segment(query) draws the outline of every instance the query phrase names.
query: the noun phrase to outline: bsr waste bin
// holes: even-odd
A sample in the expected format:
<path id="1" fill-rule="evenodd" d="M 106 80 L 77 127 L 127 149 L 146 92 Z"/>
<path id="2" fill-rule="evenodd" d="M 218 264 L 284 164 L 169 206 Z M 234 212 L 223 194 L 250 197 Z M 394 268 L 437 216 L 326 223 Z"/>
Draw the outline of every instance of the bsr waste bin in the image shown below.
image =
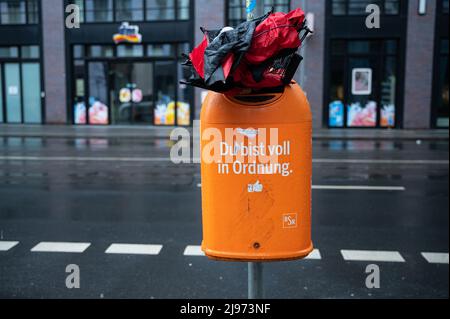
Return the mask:
<path id="1" fill-rule="evenodd" d="M 286 86 L 283 93 L 270 93 L 255 95 L 242 95 L 231 97 L 219 93 L 209 92 L 203 104 L 201 115 L 201 156 L 203 235 L 202 249 L 209 258 L 233 261 L 259 261 L 299 259 L 307 256 L 313 249 L 311 238 L 311 187 L 312 165 L 312 118 L 309 104 L 303 90 L 295 83 Z"/>

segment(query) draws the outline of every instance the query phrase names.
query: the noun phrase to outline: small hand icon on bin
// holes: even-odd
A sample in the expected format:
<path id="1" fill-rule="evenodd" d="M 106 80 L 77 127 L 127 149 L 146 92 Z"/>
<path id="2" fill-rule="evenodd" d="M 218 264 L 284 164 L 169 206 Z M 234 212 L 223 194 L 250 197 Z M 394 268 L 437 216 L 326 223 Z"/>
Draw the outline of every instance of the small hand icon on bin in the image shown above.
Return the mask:
<path id="1" fill-rule="evenodd" d="M 263 190 L 263 185 L 258 181 L 254 184 L 249 184 L 248 187 L 248 192 L 251 193 L 261 193 Z"/>

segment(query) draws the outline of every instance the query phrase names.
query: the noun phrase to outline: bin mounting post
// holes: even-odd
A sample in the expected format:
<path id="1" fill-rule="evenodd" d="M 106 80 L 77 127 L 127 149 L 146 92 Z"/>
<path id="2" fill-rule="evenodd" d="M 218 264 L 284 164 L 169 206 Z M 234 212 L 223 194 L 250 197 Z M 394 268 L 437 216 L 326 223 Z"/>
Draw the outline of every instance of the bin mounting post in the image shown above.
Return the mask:
<path id="1" fill-rule="evenodd" d="M 249 262 L 248 265 L 248 299 L 264 299 L 263 278 L 263 262 Z"/>

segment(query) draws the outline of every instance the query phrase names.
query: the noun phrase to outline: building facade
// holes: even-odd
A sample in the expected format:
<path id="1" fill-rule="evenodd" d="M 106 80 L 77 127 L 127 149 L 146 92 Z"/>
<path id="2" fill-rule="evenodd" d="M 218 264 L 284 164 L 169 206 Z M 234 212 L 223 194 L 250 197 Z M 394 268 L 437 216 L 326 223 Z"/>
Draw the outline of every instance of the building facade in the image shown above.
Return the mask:
<path id="1" fill-rule="evenodd" d="M 245 0 L 0 0 L 0 29 L 3 35 L 0 39 L 0 124 L 145 125 L 167 126 L 178 125 L 189 125 L 198 117 L 204 92 L 179 83 L 189 75 L 180 65 L 182 53 L 187 53 L 203 38 L 199 27 L 216 28 L 225 25 L 235 26 L 245 19 Z M 308 39 L 301 51 L 305 59 L 295 78 L 305 90 L 312 106 L 314 126 L 318 128 L 388 128 L 403 129 L 449 128 L 448 84 L 448 0 L 261 0 L 266 11 L 273 7 L 278 11 L 287 11 L 300 6 L 307 12 L 314 35 Z M 375 8 L 368 5 L 376 5 L 375 10 L 379 10 L 379 25 L 369 16 Z"/>

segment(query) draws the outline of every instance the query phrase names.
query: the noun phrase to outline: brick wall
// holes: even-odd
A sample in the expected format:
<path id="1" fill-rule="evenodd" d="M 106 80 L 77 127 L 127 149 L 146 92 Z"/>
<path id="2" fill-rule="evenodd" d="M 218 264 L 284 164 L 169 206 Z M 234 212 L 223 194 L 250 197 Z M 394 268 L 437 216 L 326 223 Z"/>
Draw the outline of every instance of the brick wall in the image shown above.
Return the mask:
<path id="1" fill-rule="evenodd" d="M 216 29 L 225 26 L 225 1 L 221 0 L 210 0 L 206 1 L 202 0 L 194 0 L 195 20 L 195 25 L 194 29 L 195 41 L 195 45 L 201 42 L 203 38 L 203 34 L 200 30 L 200 27 L 204 27 L 207 29 Z M 202 90 L 198 89 L 195 89 L 195 99 L 196 119 L 199 119 L 200 115 L 201 105 L 201 94 Z"/>
<path id="2" fill-rule="evenodd" d="M 303 66 L 298 70 L 295 78 L 299 83 L 303 82 L 303 88 L 307 96 L 310 103 L 313 115 L 313 128 L 322 128 L 323 100 L 324 77 L 325 21 L 325 0 L 291 0 L 291 9 L 301 7 L 307 13 L 314 13 L 314 35 L 306 40 L 304 52 L 302 50 L 304 57 Z M 300 75 L 303 71 L 303 77 Z"/>
<path id="3" fill-rule="evenodd" d="M 418 0 L 410 0 L 408 10 L 407 47 L 406 52 L 406 62 L 404 112 L 404 128 L 415 129 L 431 127 L 430 126 L 432 91 L 433 65 L 435 24 L 436 1 L 427 1 L 427 14 L 422 16 L 418 15 Z"/>
<path id="4" fill-rule="evenodd" d="M 42 22 L 44 61 L 44 78 L 46 98 L 46 124 L 64 124 L 67 120 L 66 95 L 66 81 L 65 58 L 64 16 L 63 0 L 46 0 L 42 2 L 42 16 L 44 17 Z"/>

